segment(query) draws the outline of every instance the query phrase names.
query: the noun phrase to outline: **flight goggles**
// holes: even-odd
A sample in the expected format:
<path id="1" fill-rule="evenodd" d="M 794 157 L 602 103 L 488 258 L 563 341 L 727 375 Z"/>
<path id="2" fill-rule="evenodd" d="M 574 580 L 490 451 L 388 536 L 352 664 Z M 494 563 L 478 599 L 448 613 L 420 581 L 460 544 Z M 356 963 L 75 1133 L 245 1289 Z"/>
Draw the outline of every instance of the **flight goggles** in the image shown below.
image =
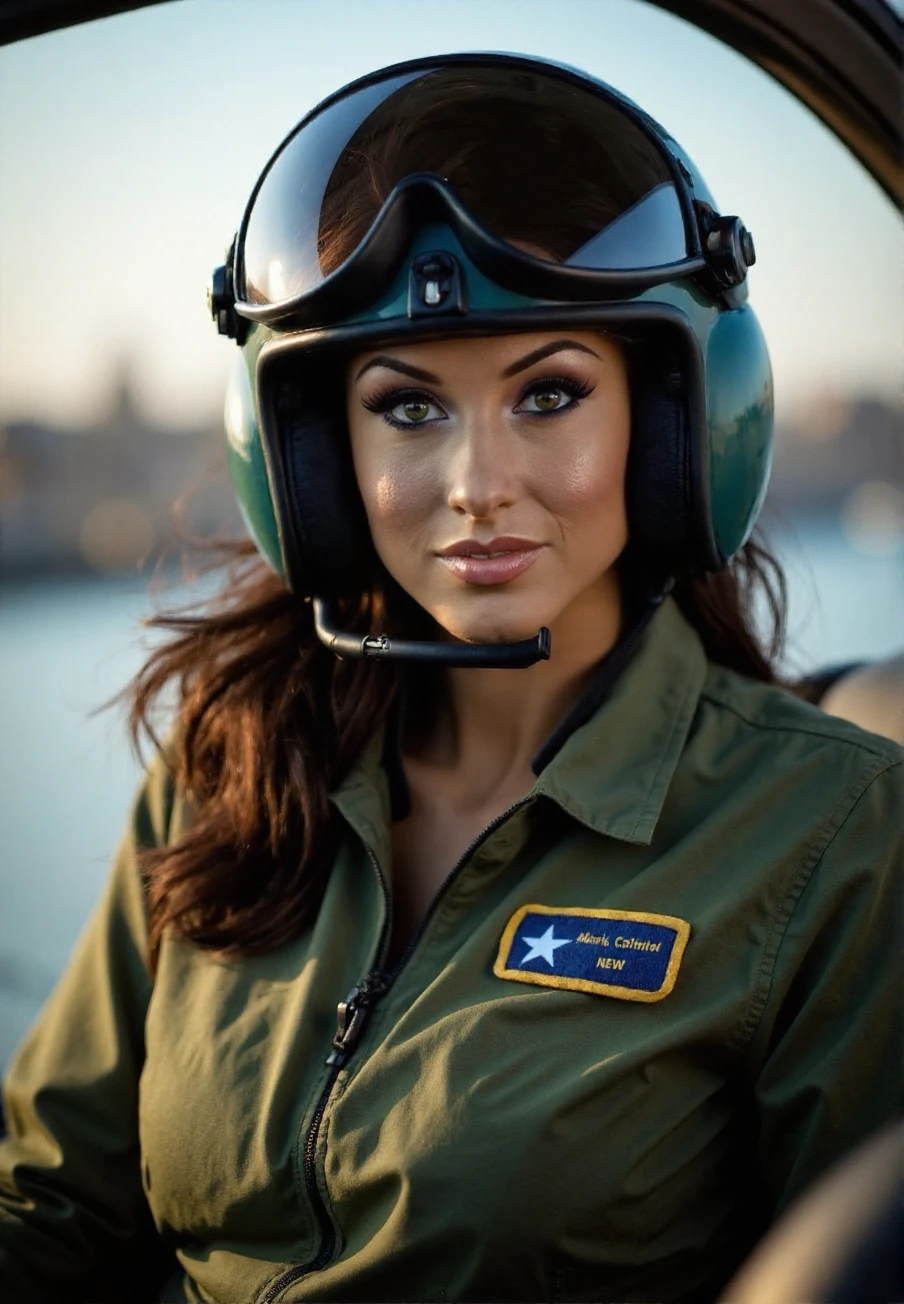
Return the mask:
<path id="1" fill-rule="evenodd" d="M 609 87 L 566 67 L 517 55 L 478 54 L 444 56 L 396 65 L 357 81 L 321 103 L 286 138 L 269 161 L 251 196 L 228 261 L 212 290 L 212 307 L 221 332 L 241 338 L 251 322 L 279 331 L 303 330 L 337 323 L 380 297 L 402 267 L 417 232 L 430 222 L 450 227 L 473 264 L 498 285 L 534 299 L 570 303 L 629 298 L 659 284 L 695 276 L 715 295 L 741 283 L 755 255 L 749 234 L 737 217 L 721 217 L 673 140 L 642 110 Z M 468 311 L 452 292 L 455 274 L 439 260 L 425 265 L 419 301 L 425 310 Z"/>

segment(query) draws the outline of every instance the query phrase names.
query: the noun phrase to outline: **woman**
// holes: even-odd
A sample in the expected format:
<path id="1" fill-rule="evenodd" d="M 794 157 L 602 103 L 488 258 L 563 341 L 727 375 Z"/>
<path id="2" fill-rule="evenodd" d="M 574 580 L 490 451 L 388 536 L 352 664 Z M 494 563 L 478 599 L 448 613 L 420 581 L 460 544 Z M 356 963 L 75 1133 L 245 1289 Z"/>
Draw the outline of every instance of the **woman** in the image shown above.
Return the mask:
<path id="1" fill-rule="evenodd" d="M 896 879 L 901 855 L 901 751 L 819 713 L 782 691 L 753 631 L 750 602 L 769 565 L 748 538 L 766 485 L 772 427 L 769 360 L 745 291 L 753 243 L 738 219 L 721 216 L 691 163 L 657 124 L 610 89 L 568 69 L 514 56 L 448 56 L 387 69 L 332 96 L 283 143 L 263 174 L 210 300 L 219 327 L 242 345 L 226 408 L 234 481 L 253 536 L 273 570 L 246 556 L 209 612 L 167 621 L 175 636 L 145 667 L 132 699 L 137 731 L 168 684 L 178 688 L 177 727 L 150 770 L 106 895 L 68 973 L 8 1075 L 0 1209 L 0 1281 L 14 1299 L 350 1300 L 712 1299 L 787 1199 L 896 1109 Z"/>

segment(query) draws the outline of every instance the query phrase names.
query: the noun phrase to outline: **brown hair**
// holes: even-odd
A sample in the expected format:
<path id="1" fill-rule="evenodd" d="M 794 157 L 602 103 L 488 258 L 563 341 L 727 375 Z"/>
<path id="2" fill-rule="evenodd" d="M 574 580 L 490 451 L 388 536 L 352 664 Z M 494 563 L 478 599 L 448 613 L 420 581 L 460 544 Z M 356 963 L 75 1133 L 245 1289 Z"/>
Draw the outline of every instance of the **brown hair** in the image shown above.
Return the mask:
<path id="1" fill-rule="evenodd" d="M 328 797 L 386 714 L 396 689 L 393 668 L 337 658 L 315 636 L 311 605 L 293 595 L 247 541 L 217 541 L 211 566 L 226 566 L 226 581 L 218 595 L 194 607 L 155 615 L 145 624 L 173 636 L 152 653 L 128 689 L 130 737 L 138 750 L 146 736 L 166 755 L 177 788 L 193 810 L 190 827 L 174 844 L 142 853 L 148 885 L 152 965 L 167 926 L 199 946 L 226 956 L 271 951 L 297 934 L 320 901 L 334 850 Z M 347 628 L 364 630 L 389 623 L 386 604 L 377 590 L 339 606 Z M 156 732 L 156 707 L 170 688 L 176 687 L 176 726 L 170 743 L 162 743 Z"/>
<path id="2" fill-rule="evenodd" d="M 175 843 L 143 853 L 148 882 L 153 964 L 165 929 L 172 928 L 192 943 L 228 957 L 274 950 L 300 932 L 320 903 L 337 844 L 328 798 L 386 715 L 398 686 L 393 665 L 339 660 L 316 640 L 310 605 L 292 594 L 247 543 L 219 544 L 218 559 L 229 567 L 222 592 L 196 610 L 159 615 L 147 623 L 172 637 L 152 654 L 130 688 L 132 740 L 154 735 L 154 708 L 172 686 L 177 696 L 176 728 L 168 752 L 175 782 L 193 806 L 192 824 Z M 656 160 L 623 157 L 636 147 L 620 133 L 621 162 L 591 135 L 575 137 L 573 117 L 557 124 L 548 104 L 532 123 L 526 101 L 506 130 L 523 129 L 531 159 L 542 139 L 551 168 L 577 151 L 587 165 L 545 188 L 534 203 L 521 203 L 510 151 L 496 149 L 485 125 L 512 111 L 511 102 L 489 112 L 459 75 L 439 87 L 432 110 L 411 118 L 401 132 L 398 113 L 362 127 L 328 185 L 320 231 L 320 261 L 327 272 L 358 244 L 397 178 L 428 167 L 452 180 L 467 203 L 477 175 L 485 177 L 486 219 L 511 239 L 541 246 L 561 259 L 611 219 L 636 198 L 626 178 L 650 185 Z M 784 632 L 785 588 L 779 564 L 758 544 L 750 541 L 722 574 L 683 578 L 674 595 L 712 660 L 759 680 L 776 683 L 775 664 Z M 425 614 L 377 567 L 376 587 L 340 607 L 346 628 L 416 634 Z M 764 647 L 755 632 L 752 610 L 757 594 L 763 595 L 772 632 Z M 448 145 L 448 158 L 437 164 L 437 142 Z"/>

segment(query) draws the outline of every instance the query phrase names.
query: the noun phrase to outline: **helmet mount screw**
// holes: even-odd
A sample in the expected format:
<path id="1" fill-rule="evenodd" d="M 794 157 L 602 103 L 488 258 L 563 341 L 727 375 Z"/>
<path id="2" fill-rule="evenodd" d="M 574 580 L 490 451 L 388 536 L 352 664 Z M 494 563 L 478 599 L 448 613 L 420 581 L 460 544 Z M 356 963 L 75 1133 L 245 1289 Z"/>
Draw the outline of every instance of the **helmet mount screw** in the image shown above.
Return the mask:
<path id="1" fill-rule="evenodd" d="M 207 290 L 207 302 L 208 308 L 220 334 L 235 339 L 240 346 L 247 336 L 248 323 L 238 315 L 235 309 L 235 299 L 233 264 L 235 241 L 226 254 L 226 263 L 214 269 Z"/>
<path id="2" fill-rule="evenodd" d="M 456 258 L 446 251 L 436 251 L 417 256 L 411 262 L 409 278 L 408 316 L 412 319 L 436 315 L 465 315 L 468 310 L 464 272 Z"/>
<path id="3" fill-rule="evenodd" d="M 756 253 L 752 233 L 742 224 L 740 233 L 741 245 L 743 256 L 748 266 L 752 266 L 756 261 Z"/>
<path id="4" fill-rule="evenodd" d="M 740 285 L 745 279 L 749 268 L 757 259 L 752 235 L 738 216 L 723 216 L 715 212 L 707 205 L 698 203 L 697 207 L 700 218 L 704 246 L 712 273 L 721 288 L 730 288 Z"/>

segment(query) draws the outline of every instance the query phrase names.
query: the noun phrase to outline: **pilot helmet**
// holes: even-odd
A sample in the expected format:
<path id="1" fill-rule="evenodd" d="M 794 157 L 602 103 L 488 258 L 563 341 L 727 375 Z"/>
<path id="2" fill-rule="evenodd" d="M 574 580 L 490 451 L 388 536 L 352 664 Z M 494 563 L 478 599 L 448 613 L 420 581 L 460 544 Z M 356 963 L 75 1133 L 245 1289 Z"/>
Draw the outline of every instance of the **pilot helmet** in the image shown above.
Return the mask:
<path id="1" fill-rule="evenodd" d="M 227 391 L 226 427 L 231 471 L 243 515 L 260 551 L 299 596 L 333 600 L 358 593 L 367 585 L 372 547 L 350 457 L 343 384 L 345 358 L 377 344 L 573 327 L 603 331 L 625 341 L 633 407 L 626 491 L 631 544 L 661 576 L 721 570 L 747 540 L 766 492 L 774 427 L 772 375 L 764 336 L 747 299 L 747 273 L 755 257 L 752 238 L 739 217 L 722 214 L 693 162 L 663 127 L 623 94 L 583 72 L 542 59 L 510 54 L 452 54 L 400 63 L 363 77 L 322 101 L 278 146 L 254 188 L 226 260 L 213 276 L 209 303 L 219 330 L 239 344 Z"/>

